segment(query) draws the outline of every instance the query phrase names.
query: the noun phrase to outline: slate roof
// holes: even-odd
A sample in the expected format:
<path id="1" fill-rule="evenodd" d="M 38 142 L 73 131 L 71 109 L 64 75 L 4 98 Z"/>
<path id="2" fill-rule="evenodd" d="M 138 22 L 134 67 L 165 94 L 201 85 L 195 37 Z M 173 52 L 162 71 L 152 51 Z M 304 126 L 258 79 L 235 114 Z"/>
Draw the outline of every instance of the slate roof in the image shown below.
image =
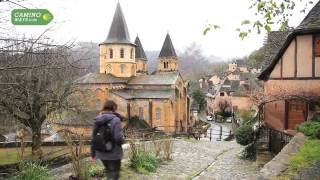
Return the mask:
<path id="1" fill-rule="evenodd" d="M 284 44 L 286 40 L 286 39 L 291 32 L 289 31 L 273 31 L 268 34 L 267 41 L 265 45 L 265 55 L 264 60 L 262 64 L 262 69 L 264 70 L 270 65 L 272 61 L 279 52 L 281 48 Z"/>
<path id="2" fill-rule="evenodd" d="M 308 14 L 303 20 L 300 24 L 296 29 L 298 30 L 302 30 L 315 29 L 313 28 L 319 29 L 320 27 L 320 1 L 317 2 L 317 3 Z"/>
<path id="3" fill-rule="evenodd" d="M 135 50 L 135 57 L 140 59 L 144 59 L 147 60 L 147 58 L 144 50 L 140 40 L 138 36 L 137 36 L 135 40 L 136 47 Z"/>
<path id="4" fill-rule="evenodd" d="M 67 117 L 63 119 L 59 120 L 55 120 L 54 122 L 55 124 L 66 125 L 78 125 L 82 126 L 93 125 L 94 119 L 99 113 L 99 111 L 86 111 L 78 114 L 74 114 L 70 115 Z"/>
<path id="5" fill-rule="evenodd" d="M 96 84 L 113 83 L 127 83 L 129 79 L 130 78 L 122 78 L 116 77 L 111 74 L 93 73 L 89 73 L 86 75 L 81 77 L 75 81 L 76 83 L 81 84 Z"/>
<path id="6" fill-rule="evenodd" d="M 257 77 L 261 80 L 265 80 L 268 79 L 270 74 L 277 63 L 290 44 L 293 39 L 298 35 L 304 34 L 319 33 L 320 33 L 320 1 L 318 1 L 316 5 L 312 8 L 308 14 L 303 20 L 297 28 L 290 32 L 271 32 L 268 36 L 268 38 L 266 46 L 266 56 L 262 66 L 262 71 L 260 75 Z"/>
<path id="7" fill-rule="evenodd" d="M 159 57 L 177 57 L 175 50 L 173 45 L 169 34 L 167 34 L 163 45 L 159 55 Z"/>
<path id="8" fill-rule="evenodd" d="M 127 83 L 130 85 L 170 85 L 175 84 L 178 79 L 179 75 L 179 73 L 177 72 L 169 72 L 167 73 L 162 73 L 151 75 L 142 75 L 134 77 Z"/>
<path id="9" fill-rule="evenodd" d="M 102 43 L 113 43 L 128 44 L 132 44 L 127 26 L 122 10 L 119 1 L 116 8 L 116 9 L 111 26 L 109 32 L 107 39 Z"/>
<path id="10" fill-rule="evenodd" d="M 133 89 L 126 89 L 122 90 L 116 90 L 111 92 L 123 98 L 128 100 L 131 99 L 167 99 L 171 98 L 175 96 L 175 91 L 173 90 L 151 90 L 139 89 L 141 90 Z"/>

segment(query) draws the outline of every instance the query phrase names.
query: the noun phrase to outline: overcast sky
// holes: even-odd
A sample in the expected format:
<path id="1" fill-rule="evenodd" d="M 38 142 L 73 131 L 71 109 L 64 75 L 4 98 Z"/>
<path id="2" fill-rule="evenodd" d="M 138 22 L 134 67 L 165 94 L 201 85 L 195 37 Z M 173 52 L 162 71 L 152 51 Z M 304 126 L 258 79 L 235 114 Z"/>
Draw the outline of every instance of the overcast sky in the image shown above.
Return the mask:
<path id="1" fill-rule="evenodd" d="M 253 35 L 244 40 L 240 40 L 235 29 L 238 28 L 242 20 L 252 17 L 253 13 L 248 8 L 250 5 L 251 0 L 119 0 L 124 13 L 132 41 L 138 33 L 145 50 L 155 50 L 159 51 L 161 47 L 167 32 L 170 33 L 173 43 L 177 51 L 182 51 L 194 41 L 201 46 L 205 55 L 209 56 L 214 55 L 226 59 L 248 55 L 252 51 L 262 46 L 265 34 Z M 118 0 L 92 0 L 88 1 L 82 0 L 30 0 L 20 3 L 29 8 L 40 8 L 50 10 L 54 16 L 54 20 L 47 26 L 20 26 L 15 29 L 20 33 L 24 33 L 27 35 L 36 35 L 42 32 L 51 25 L 53 29 L 48 35 L 58 41 L 63 42 L 70 40 L 100 42 L 104 41 L 108 34 L 110 26 L 115 9 Z M 207 23 L 218 24 L 221 28 L 203 37 L 203 31 Z M 301 14 L 294 17 L 291 22 L 295 27 L 305 16 Z M 17 6 L 12 6 L 18 8 Z"/>

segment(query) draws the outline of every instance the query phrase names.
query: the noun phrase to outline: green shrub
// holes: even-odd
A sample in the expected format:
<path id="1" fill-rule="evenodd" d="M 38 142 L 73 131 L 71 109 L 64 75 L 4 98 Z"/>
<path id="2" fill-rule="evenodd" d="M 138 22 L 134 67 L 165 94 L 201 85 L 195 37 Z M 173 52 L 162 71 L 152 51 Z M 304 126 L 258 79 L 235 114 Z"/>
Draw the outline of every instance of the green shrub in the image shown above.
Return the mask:
<path id="1" fill-rule="evenodd" d="M 302 168 L 305 167 L 310 164 L 315 162 L 320 161 L 320 140 L 316 139 L 308 139 L 302 148 L 299 150 L 299 152 L 290 158 L 288 167 L 289 173 L 293 173 Z"/>
<path id="2" fill-rule="evenodd" d="M 18 180 L 48 180 L 53 179 L 50 173 L 49 172 L 48 168 L 37 163 L 31 162 L 27 162 L 26 164 L 22 165 L 22 168 L 20 172 L 18 172 L 18 175 L 13 179 Z"/>
<path id="3" fill-rule="evenodd" d="M 241 153 L 240 159 L 241 157 L 241 159 L 250 160 L 255 160 L 256 158 L 256 147 L 255 143 L 250 143 L 250 144 L 246 146 L 244 150 Z"/>
<path id="4" fill-rule="evenodd" d="M 159 160 L 153 153 L 139 150 L 137 150 L 135 158 L 134 157 L 131 161 L 131 167 L 133 168 L 140 173 L 153 172 L 157 171 L 156 170 L 159 166 L 160 161 Z"/>
<path id="5" fill-rule="evenodd" d="M 245 145 L 244 146 L 248 145 L 254 141 L 254 132 L 253 128 L 249 125 L 244 125 L 240 126 L 236 131 L 235 134 L 236 141 L 241 145 Z"/>
<path id="6" fill-rule="evenodd" d="M 87 168 L 87 172 L 90 177 L 103 177 L 105 172 L 104 166 L 100 163 L 92 163 L 88 165 Z"/>
<path id="7" fill-rule="evenodd" d="M 309 136 L 313 138 L 319 138 L 320 140 L 320 122 L 312 121 L 308 121 L 306 122 L 305 122 L 299 125 L 297 128 L 298 131 L 301 132 L 307 136 Z"/>

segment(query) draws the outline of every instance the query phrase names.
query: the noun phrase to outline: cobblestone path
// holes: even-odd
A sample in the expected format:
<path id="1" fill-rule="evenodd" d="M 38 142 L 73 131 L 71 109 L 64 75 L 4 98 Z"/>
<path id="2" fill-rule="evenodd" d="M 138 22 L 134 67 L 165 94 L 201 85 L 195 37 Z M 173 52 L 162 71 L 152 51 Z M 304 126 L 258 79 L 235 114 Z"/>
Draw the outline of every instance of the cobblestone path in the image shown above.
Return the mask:
<path id="1" fill-rule="evenodd" d="M 240 160 L 238 156 L 239 153 L 243 148 L 234 141 L 229 142 L 223 141 L 216 141 L 208 142 L 210 141 L 180 140 L 176 140 L 174 149 L 173 160 L 164 164 L 158 169 L 156 173 L 146 174 L 148 175 L 134 173 L 134 174 L 127 175 L 123 173 L 121 179 L 139 179 L 154 180 L 158 179 L 171 180 L 182 179 L 207 180 L 227 180 L 250 179 L 258 179 L 258 169 L 254 162 Z"/>

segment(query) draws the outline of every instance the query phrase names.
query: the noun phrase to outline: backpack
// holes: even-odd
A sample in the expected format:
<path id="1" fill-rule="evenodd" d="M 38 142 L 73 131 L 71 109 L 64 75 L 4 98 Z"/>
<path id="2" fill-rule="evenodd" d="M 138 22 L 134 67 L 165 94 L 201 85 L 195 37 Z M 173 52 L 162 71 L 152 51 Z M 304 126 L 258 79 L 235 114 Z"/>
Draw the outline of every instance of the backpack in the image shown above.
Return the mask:
<path id="1" fill-rule="evenodd" d="M 109 120 L 104 124 L 99 126 L 98 129 L 97 134 L 93 137 L 92 142 L 94 149 L 95 150 L 102 152 L 110 152 L 113 150 L 114 146 L 113 133 L 112 135 L 111 121 L 113 120 Z"/>

